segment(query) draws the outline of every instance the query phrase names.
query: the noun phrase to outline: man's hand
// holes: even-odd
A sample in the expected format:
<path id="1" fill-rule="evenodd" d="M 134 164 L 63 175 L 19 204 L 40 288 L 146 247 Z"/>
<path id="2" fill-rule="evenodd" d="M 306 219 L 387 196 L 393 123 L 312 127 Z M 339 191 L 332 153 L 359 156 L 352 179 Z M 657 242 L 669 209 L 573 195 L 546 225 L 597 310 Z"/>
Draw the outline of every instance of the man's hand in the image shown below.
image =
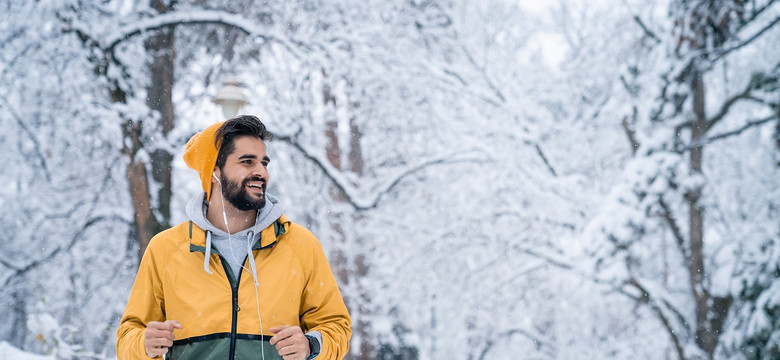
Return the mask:
<path id="1" fill-rule="evenodd" d="M 167 353 L 169 347 L 173 345 L 174 336 L 173 333 L 174 329 L 183 329 L 182 325 L 177 320 L 168 320 L 164 322 L 160 322 L 152 321 L 147 324 L 147 327 L 144 333 L 144 345 L 146 353 L 149 358 L 155 358 Z"/>
<path id="2" fill-rule="evenodd" d="M 297 326 L 281 326 L 268 329 L 273 333 L 277 333 L 270 339 L 270 344 L 275 346 L 280 356 L 282 356 L 284 360 L 306 360 L 310 355 L 309 343 L 301 328 Z"/>

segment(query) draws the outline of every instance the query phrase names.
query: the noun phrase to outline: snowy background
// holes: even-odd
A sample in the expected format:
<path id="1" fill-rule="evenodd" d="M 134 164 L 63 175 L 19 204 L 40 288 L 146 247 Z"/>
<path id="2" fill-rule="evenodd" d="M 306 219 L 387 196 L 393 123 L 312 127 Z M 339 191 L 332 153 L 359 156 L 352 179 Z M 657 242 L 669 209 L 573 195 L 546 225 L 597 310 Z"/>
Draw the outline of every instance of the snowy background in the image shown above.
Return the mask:
<path id="1" fill-rule="evenodd" d="M 116 329 L 143 249 L 156 232 L 185 220 L 184 204 L 199 188 L 198 177 L 180 159 L 189 136 L 223 117 L 212 99 L 227 76 L 240 78 L 251 103 L 240 112 L 260 116 L 273 133 L 270 191 L 281 199 L 291 219 L 312 229 L 323 242 L 354 320 L 350 359 L 779 359 L 780 350 L 780 2 L 773 0 L 485 0 L 475 1 L 297 0 L 293 1 L 205 0 L 7 0 L 0 2 L 0 176 L 0 250 L 0 359 L 113 359 Z"/>

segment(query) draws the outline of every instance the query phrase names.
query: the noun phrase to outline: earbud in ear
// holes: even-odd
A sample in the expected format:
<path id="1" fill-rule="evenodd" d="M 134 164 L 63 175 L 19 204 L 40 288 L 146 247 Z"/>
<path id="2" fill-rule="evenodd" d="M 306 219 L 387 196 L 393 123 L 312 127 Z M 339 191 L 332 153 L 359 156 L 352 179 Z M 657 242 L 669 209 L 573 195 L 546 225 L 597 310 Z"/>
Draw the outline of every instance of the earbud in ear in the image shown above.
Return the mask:
<path id="1" fill-rule="evenodd" d="M 212 174 L 212 177 L 217 180 L 217 181 L 221 186 L 221 181 L 219 179 L 216 175 L 214 171 Z"/>

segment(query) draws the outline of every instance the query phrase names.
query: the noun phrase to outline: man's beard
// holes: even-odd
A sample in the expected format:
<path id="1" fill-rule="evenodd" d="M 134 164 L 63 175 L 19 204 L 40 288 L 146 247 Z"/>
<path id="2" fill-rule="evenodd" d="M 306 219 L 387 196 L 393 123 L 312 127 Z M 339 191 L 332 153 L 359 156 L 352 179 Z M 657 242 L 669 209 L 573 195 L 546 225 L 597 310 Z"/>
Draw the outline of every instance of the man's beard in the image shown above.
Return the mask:
<path id="1" fill-rule="evenodd" d="M 264 181 L 258 177 L 246 178 L 240 185 L 226 178 L 221 174 L 221 183 L 224 184 L 223 195 L 230 204 L 237 209 L 242 211 L 259 210 L 263 208 L 265 204 L 265 192 L 266 186 Z M 263 195 L 258 199 L 256 199 L 246 191 L 246 184 L 251 181 L 259 181 L 263 183 Z"/>

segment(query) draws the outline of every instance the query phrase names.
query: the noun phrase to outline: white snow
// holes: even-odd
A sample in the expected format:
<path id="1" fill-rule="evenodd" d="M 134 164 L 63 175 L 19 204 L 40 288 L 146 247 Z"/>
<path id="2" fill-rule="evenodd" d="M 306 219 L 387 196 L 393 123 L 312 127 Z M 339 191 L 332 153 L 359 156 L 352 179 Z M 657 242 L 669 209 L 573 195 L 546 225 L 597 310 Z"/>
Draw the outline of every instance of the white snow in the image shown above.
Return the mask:
<path id="1" fill-rule="evenodd" d="M 56 360 L 55 356 L 51 355 L 47 355 L 35 354 L 23 351 L 16 348 L 5 341 L 0 341 L 0 359 L 3 360 Z"/>

